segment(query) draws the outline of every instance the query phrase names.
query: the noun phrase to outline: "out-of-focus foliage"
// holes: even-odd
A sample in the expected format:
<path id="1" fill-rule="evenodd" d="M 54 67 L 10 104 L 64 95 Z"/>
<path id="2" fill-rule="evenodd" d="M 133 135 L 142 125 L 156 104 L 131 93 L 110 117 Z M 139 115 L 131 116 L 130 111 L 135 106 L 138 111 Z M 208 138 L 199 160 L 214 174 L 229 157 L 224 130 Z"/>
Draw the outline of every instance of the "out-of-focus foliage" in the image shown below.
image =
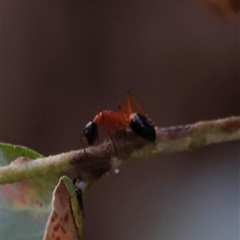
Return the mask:
<path id="1" fill-rule="evenodd" d="M 29 180 L 12 184 L 8 184 L 1 186 L 1 195 L 0 202 L 2 221 L 1 228 L 1 232 L 3 239 L 41 239 L 50 209 L 51 194 L 54 188 L 54 182 L 48 181 L 48 177 L 46 175 L 46 179 L 37 179 Z M 43 156 L 42 155 L 28 148 L 21 146 L 17 146 L 9 144 L 1 143 L 0 147 L 1 165 L 7 165 L 17 158 L 18 158 L 17 162 L 26 159 L 35 159 Z"/>

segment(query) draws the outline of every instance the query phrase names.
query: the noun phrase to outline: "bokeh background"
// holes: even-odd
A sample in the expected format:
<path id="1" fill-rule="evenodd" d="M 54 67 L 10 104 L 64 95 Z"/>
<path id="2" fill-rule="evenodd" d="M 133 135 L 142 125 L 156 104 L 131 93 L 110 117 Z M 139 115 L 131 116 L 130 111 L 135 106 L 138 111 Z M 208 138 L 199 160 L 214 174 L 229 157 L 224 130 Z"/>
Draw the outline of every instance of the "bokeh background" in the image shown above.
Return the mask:
<path id="1" fill-rule="evenodd" d="M 93 118 L 99 109 L 117 109 L 119 99 L 123 99 L 126 90 L 130 89 L 157 126 L 179 125 L 204 120 L 221 118 L 240 114 L 239 37 L 239 16 L 229 22 L 218 18 L 200 0 L 184 1 L 175 0 L 167 1 L 70 1 L 2 0 L 2 23 L 1 140 L 10 143 L 25 145 L 45 155 L 55 154 L 75 149 L 81 148 L 78 137 L 86 123 Z M 85 201 L 85 223 L 84 230 L 86 239 L 111 240 L 144 240 L 171 239 L 186 240 L 214 240 L 239 239 L 239 142 L 231 142 L 203 148 L 190 153 L 166 154 L 125 164 L 118 175 L 112 174 L 105 176 L 92 187 Z"/>

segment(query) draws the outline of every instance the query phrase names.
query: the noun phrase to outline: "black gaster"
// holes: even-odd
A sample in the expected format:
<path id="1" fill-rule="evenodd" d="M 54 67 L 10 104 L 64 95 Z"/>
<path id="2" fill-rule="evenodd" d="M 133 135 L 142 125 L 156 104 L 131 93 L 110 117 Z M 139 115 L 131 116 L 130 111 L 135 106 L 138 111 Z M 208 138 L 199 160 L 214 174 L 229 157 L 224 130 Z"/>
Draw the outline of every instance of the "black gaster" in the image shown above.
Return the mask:
<path id="1" fill-rule="evenodd" d="M 87 140 L 87 141 L 90 146 L 94 144 L 98 139 L 98 128 L 96 123 L 90 121 L 90 122 L 86 124 L 84 131 L 84 135 Z"/>
<path id="2" fill-rule="evenodd" d="M 132 119 L 131 124 L 130 122 L 130 127 L 134 133 L 135 133 L 141 137 L 147 140 L 151 141 L 155 141 L 156 137 L 156 132 L 154 126 L 145 116 L 138 113 L 136 113 Z"/>

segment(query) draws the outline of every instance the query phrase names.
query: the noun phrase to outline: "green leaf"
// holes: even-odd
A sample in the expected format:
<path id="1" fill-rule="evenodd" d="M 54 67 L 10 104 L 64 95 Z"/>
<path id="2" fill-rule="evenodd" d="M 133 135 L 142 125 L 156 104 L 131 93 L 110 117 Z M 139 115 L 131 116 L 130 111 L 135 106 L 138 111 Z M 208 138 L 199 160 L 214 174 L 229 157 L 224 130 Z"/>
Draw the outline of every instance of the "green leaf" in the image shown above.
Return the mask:
<path id="1" fill-rule="evenodd" d="M 1 194 L 0 203 L 2 219 L 1 228 L 1 232 L 3 239 L 11 240 L 12 239 L 42 239 L 44 229 L 51 207 L 51 198 L 53 189 L 57 182 L 57 179 L 52 179 L 50 175 L 43 178 L 45 179 L 36 178 L 29 180 L 12 184 L 7 184 L 0 187 Z M 30 162 L 37 158 L 42 157 L 42 155 L 26 147 L 22 146 L 0 143 L 0 147 L 1 165 L 7 165 L 17 158 L 24 157 L 31 159 Z"/>
<path id="2" fill-rule="evenodd" d="M 18 145 L 13 145 L 8 143 L 4 143 L 0 142 L 0 154 L 1 158 L 0 165 L 2 166 L 7 165 L 12 161 L 19 157 L 27 157 L 30 159 L 34 159 L 39 158 L 44 156 L 35 151 L 26 147 Z"/>
<path id="3" fill-rule="evenodd" d="M 82 223 L 83 213 L 83 209 L 79 209 L 83 206 L 78 206 L 82 204 L 80 203 L 78 202 L 78 198 L 75 187 L 72 182 L 73 181 L 68 178 L 69 177 L 63 176 L 62 179 L 70 195 L 72 196 L 71 201 L 71 206 L 73 213 L 75 221 L 75 223 L 79 231 L 79 234 L 82 235 L 82 229 L 83 221 Z M 79 211 L 81 211 L 81 214 L 79 214 Z M 82 199 L 81 200 L 82 202 Z"/>

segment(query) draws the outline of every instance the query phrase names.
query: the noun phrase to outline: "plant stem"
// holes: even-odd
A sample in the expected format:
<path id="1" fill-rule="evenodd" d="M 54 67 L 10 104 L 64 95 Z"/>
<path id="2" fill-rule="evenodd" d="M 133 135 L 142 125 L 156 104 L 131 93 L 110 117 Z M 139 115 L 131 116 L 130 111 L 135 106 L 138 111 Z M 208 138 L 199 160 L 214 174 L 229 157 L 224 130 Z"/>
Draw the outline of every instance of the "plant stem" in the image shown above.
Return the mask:
<path id="1" fill-rule="evenodd" d="M 124 137 L 122 132 L 115 133 L 114 139 L 117 149 L 117 153 L 115 152 L 111 141 L 104 142 L 100 145 L 86 148 L 87 156 L 83 149 L 37 159 L 32 161 L 25 158 L 17 159 L 7 166 L 0 167 L 0 184 L 12 183 L 32 178 L 43 178 L 49 175 L 57 177 L 66 174 L 71 177 L 78 177 L 84 180 L 91 181 L 95 180 L 105 173 L 121 165 L 123 160 L 127 161 L 132 159 L 153 156 L 160 153 L 186 151 L 191 150 L 208 145 L 235 140 L 240 140 L 240 116 L 208 121 L 203 121 L 192 124 L 164 128 L 156 127 L 157 137 L 155 142 L 146 141 L 140 138 L 131 131 L 127 131 L 127 141 L 125 145 L 124 141 Z"/>

